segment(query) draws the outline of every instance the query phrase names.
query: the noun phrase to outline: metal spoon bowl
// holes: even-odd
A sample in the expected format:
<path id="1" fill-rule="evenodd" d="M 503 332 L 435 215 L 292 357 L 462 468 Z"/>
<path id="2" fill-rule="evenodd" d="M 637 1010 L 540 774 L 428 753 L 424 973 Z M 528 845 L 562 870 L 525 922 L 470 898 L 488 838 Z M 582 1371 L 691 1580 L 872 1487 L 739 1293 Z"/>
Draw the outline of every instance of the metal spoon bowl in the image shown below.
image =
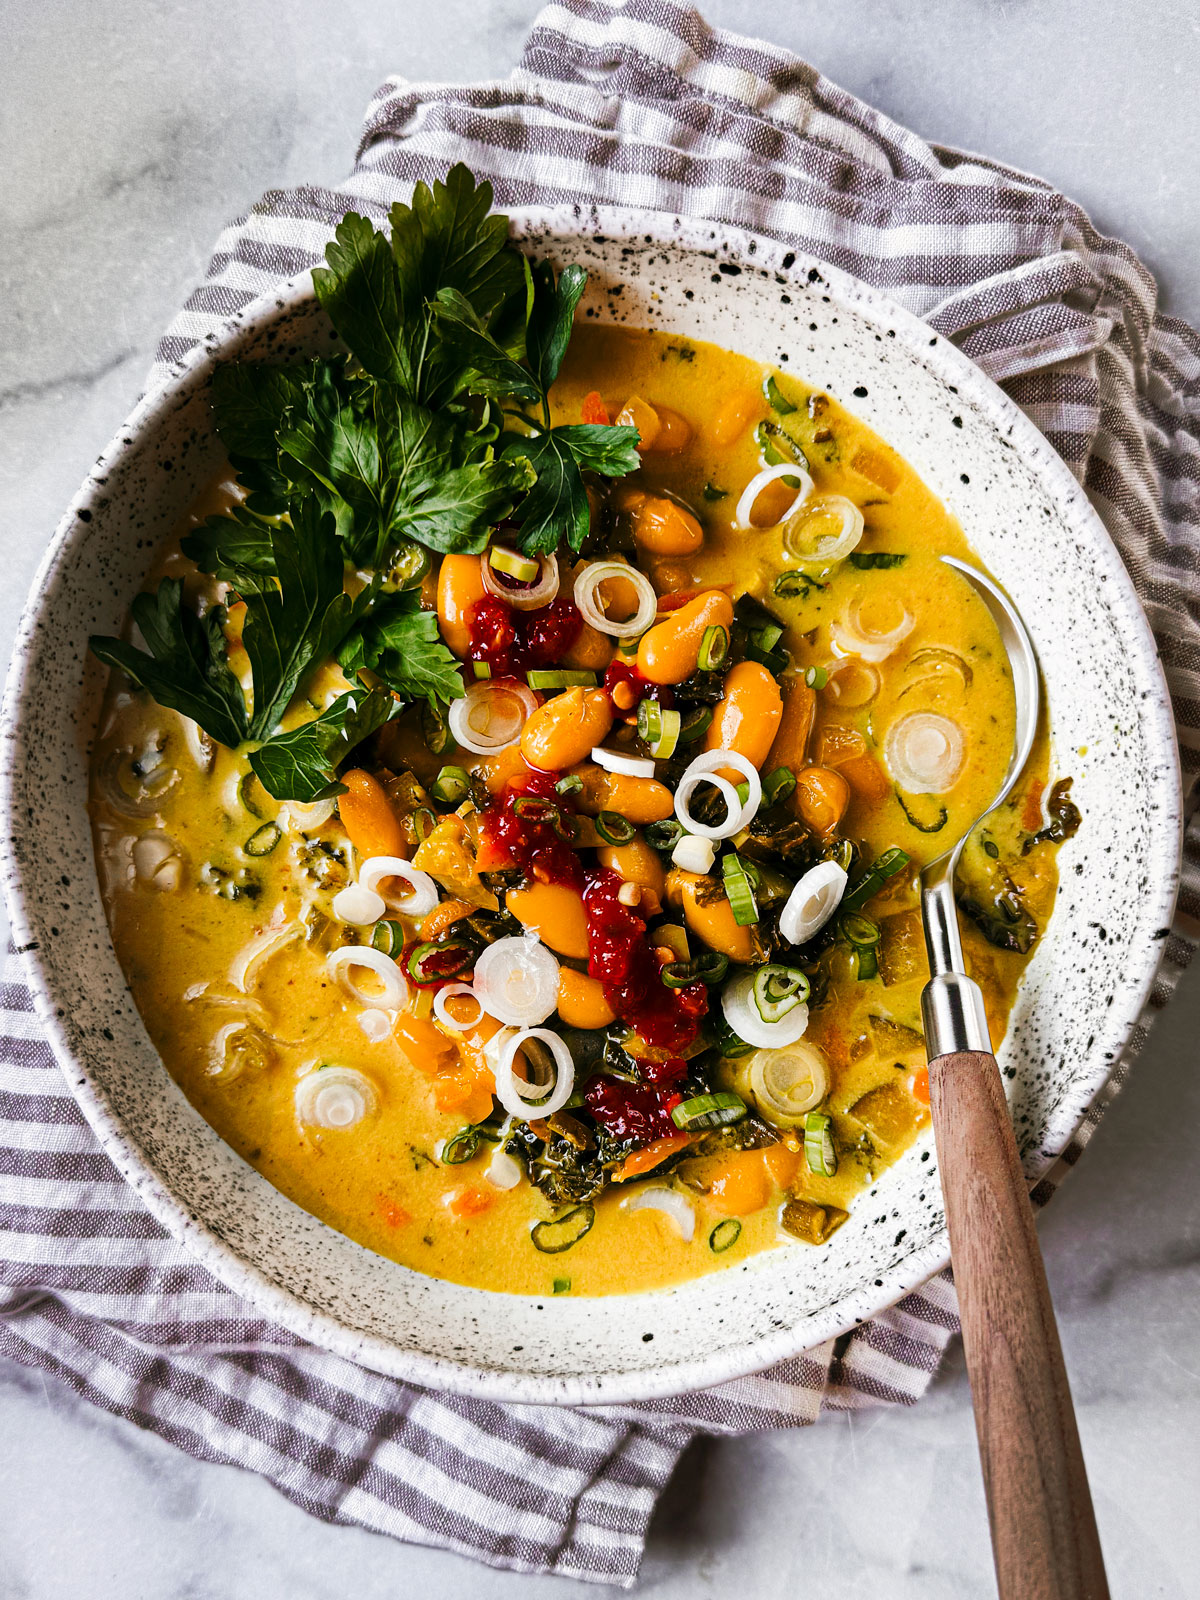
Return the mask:
<path id="1" fill-rule="evenodd" d="M 1036 736 L 1041 700 L 1040 678 L 1032 641 L 1016 608 L 995 582 L 976 568 L 952 556 L 942 556 L 943 562 L 963 575 L 979 593 L 996 623 L 1009 661 L 1016 706 L 1016 722 L 1013 749 L 1004 779 L 993 800 L 950 849 L 924 867 L 920 874 L 921 899 L 931 979 L 921 999 L 928 1052 L 931 1057 L 959 1050 L 991 1050 L 982 997 L 976 985 L 966 976 L 954 895 L 954 878 L 965 842 L 973 830 L 1007 798 L 1026 764 Z"/>

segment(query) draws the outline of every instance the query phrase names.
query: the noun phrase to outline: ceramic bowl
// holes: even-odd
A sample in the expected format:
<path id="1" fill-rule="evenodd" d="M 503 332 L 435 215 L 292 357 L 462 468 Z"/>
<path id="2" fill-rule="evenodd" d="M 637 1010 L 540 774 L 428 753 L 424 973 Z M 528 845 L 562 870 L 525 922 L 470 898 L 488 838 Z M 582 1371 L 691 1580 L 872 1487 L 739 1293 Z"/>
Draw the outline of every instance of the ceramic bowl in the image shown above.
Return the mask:
<path id="1" fill-rule="evenodd" d="M 109 1155 L 155 1216 L 223 1282 L 294 1333 L 375 1369 L 438 1388 L 538 1403 L 614 1402 L 670 1395 L 765 1368 L 871 1316 L 947 1263 L 948 1249 L 933 1143 L 929 1135 L 862 1195 L 850 1220 L 822 1250 L 793 1244 L 675 1289 L 588 1301 L 495 1295 L 425 1277 L 365 1250 L 298 1209 L 221 1142 L 169 1078 L 147 1037 L 114 955 L 98 892 L 85 804 L 87 752 L 100 674 L 84 655 L 89 633 L 115 633 L 159 543 L 222 458 L 208 415 L 207 390 L 215 362 L 233 357 L 282 361 L 330 351 L 334 337 L 303 276 L 247 308 L 220 337 L 193 352 L 168 387 L 144 400 L 97 463 L 64 519 L 33 587 L 10 676 L 4 718 L 11 913 L 17 944 L 27 949 L 38 1008 L 73 1092 Z M 1000 1056 L 1027 1171 L 1036 1176 L 1064 1146 L 1116 1061 L 1150 985 L 1173 904 L 1181 828 L 1174 726 L 1151 635 L 1114 548 L 1078 485 L 1041 435 L 974 366 L 917 320 L 862 284 L 759 237 L 659 215 L 579 210 L 518 216 L 514 232 L 535 253 L 582 263 L 592 276 L 581 315 L 701 337 L 795 372 L 823 387 L 900 450 L 960 520 L 972 545 L 1022 609 L 1041 657 L 1060 771 L 1072 774 L 1085 825 L 1062 850 L 1059 905 L 1029 968 Z"/>

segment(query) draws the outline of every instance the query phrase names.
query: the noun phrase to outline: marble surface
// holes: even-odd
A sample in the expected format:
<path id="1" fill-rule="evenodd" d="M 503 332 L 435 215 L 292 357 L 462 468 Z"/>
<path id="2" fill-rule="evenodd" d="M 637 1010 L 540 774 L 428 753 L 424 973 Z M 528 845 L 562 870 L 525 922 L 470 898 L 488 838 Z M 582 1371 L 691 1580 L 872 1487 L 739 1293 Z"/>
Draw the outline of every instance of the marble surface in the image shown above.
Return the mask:
<path id="1" fill-rule="evenodd" d="M 220 225 L 271 185 L 336 179 L 348 163 L 365 99 L 389 70 L 417 78 L 472 79 L 507 72 L 537 6 L 528 0 L 290 0 L 286 7 L 260 0 L 46 0 L 0 8 L 0 230 L 0 560 L 0 638 L 7 649 L 26 588 L 63 504 L 137 396 L 157 336 L 202 267 Z M 920 132 L 1042 172 L 1084 202 L 1098 225 L 1131 241 L 1159 276 L 1168 310 L 1200 321 L 1200 209 L 1194 197 L 1200 133 L 1192 87 L 1200 61 L 1200 21 L 1192 0 L 1157 0 L 1098 8 L 1092 0 L 929 0 L 919 11 L 899 0 L 768 5 L 765 0 L 709 0 L 710 20 L 770 35 Z M 1200 972 L 1192 974 L 1080 1166 L 1041 1223 L 1115 1597 L 1200 1596 L 1200 1337 L 1200 1221 L 1193 1128 L 1200 1124 L 1200 1077 L 1193 1069 L 1200 1016 Z M 194 1460 L 80 1401 L 49 1377 L 0 1363 L 0 1600 L 334 1600 L 350 1581 L 359 1600 L 417 1591 L 482 1600 L 579 1594 L 577 1586 L 490 1572 L 470 1562 L 311 1520 L 252 1475 Z M 917 1409 L 830 1420 L 803 1432 L 696 1445 L 686 1459 L 654 1522 L 640 1590 L 674 1600 L 730 1593 L 851 1600 L 976 1600 L 993 1592 L 967 1385 L 956 1356 Z"/>

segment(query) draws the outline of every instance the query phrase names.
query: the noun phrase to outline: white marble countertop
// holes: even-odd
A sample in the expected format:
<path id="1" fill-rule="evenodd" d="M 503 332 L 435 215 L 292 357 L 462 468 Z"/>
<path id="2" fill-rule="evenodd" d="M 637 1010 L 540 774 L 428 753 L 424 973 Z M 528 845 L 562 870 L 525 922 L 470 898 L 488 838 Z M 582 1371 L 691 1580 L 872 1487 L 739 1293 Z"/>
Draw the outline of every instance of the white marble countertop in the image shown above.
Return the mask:
<path id="1" fill-rule="evenodd" d="M 0 560 L 0 637 L 7 646 L 36 563 L 67 499 L 137 396 L 156 338 L 200 271 L 221 224 L 272 185 L 342 176 L 369 92 L 387 74 L 463 80 L 507 73 L 536 8 L 535 0 L 211 0 L 43 0 L 7 6 L 0 17 L 0 132 L 7 178 L 0 192 Z M 1099 226 L 1132 242 L 1159 277 L 1168 310 L 1200 322 L 1200 121 L 1194 110 L 1200 27 L 1193 0 L 1138 0 L 1098 9 L 1092 0 L 1043 0 L 1035 6 L 980 0 L 840 0 L 837 6 L 708 0 L 710 20 L 769 35 L 923 134 L 1040 171 L 1085 204 Z M 1200 1237 L 1198 1173 L 1200 977 L 1192 975 L 1156 1033 L 1134 1077 L 1041 1226 L 1115 1596 L 1177 1600 L 1200 1595 Z M 525 1579 L 358 1531 L 318 1524 L 249 1473 L 200 1463 L 82 1401 L 42 1374 L 0 1363 L 0 1600 L 333 1600 L 351 1589 L 358 1600 L 418 1592 L 483 1600 L 581 1594 L 564 1580 Z M 974 1600 L 994 1593 L 968 1392 L 956 1357 L 918 1408 L 828 1421 L 811 1430 L 694 1447 L 654 1522 L 640 1590 L 671 1600 L 730 1594 L 834 1600 Z"/>

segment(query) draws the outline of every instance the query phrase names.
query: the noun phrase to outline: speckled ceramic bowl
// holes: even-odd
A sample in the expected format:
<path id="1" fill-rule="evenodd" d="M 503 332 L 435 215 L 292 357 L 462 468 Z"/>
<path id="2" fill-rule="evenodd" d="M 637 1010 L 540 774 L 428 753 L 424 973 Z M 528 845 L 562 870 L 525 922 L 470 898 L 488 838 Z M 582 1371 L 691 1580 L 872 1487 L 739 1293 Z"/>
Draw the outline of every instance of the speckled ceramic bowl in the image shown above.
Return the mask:
<path id="1" fill-rule="evenodd" d="M 185 1100 L 151 1047 L 112 951 L 97 886 L 85 805 L 87 753 L 99 675 L 84 657 L 88 634 L 115 632 L 156 546 L 221 459 L 206 407 L 213 363 L 233 356 L 285 360 L 329 350 L 332 333 L 303 278 L 247 308 L 219 341 L 196 351 L 171 386 L 138 407 L 79 491 L 44 562 L 23 621 L 4 710 L 6 800 L 13 841 L 7 888 L 17 943 L 28 949 L 37 1003 L 73 1092 L 110 1156 L 155 1215 L 222 1281 L 298 1334 L 378 1370 L 436 1387 L 533 1402 L 621 1401 L 676 1393 L 760 1369 L 869 1317 L 947 1263 L 948 1251 L 932 1138 L 927 1137 L 860 1199 L 850 1220 L 823 1250 L 791 1245 L 673 1290 L 589 1301 L 492 1295 L 425 1277 L 368 1252 L 299 1210 L 223 1144 Z M 1073 774 L 1085 826 L 1062 850 L 1059 906 L 1029 969 L 1000 1058 L 1010 1081 L 1017 1136 L 1031 1176 L 1044 1169 L 1069 1138 L 1118 1056 L 1152 979 L 1176 890 L 1180 792 L 1172 720 L 1150 633 L 1114 549 L 1075 481 L 1033 426 L 958 352 L 873 290 L 758 238 L 666 217 L 608 212 L 535 214 L 516 219 L 517 234 L 537 252 L 583 263 L 592 275 L 583 314 L 705 338 L 793 371 L 822 386 L 896 446 L 959 518 L 971 543 L 1023 609 L 1042 659 L 1060 768 Z"/>

